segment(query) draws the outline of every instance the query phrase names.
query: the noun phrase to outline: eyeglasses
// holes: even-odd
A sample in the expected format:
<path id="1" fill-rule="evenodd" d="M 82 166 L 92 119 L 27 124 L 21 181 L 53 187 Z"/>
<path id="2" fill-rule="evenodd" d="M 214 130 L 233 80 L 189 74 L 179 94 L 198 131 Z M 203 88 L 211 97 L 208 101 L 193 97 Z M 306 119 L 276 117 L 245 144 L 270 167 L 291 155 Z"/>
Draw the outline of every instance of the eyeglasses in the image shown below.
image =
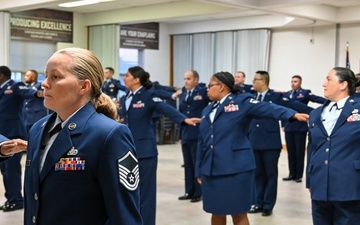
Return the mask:
<path id="1" fill-rule="evenodd" d="M 208 84 L 208 88 L 211 88 L 213 86 L 220 85 L 222 84 L 216 83 L 212 84 Z"/>
<path id="2" fill-rule="evenodd" d="M 254 82 L 258 80 L 264 80 L 262 79 L 258 79 L 254 78 L 253 81 Z"/>

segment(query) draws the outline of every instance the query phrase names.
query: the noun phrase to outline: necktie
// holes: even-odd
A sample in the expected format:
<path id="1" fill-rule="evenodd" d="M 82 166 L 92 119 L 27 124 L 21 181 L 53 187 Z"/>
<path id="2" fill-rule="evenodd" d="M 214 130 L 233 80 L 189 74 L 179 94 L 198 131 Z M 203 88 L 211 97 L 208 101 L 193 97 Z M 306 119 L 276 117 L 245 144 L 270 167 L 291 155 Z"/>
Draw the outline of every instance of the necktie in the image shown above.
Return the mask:
<path id="1" fill-rule="evenodd" d="M 212 121 L 213 123 L 215 115 L 218 107 L 219 107 L 220 103 L 219 101 L 215 101 L 212 106 L 212 109 L 209 115 L 211 123 Z"/>
<path id="2" fill-rule="evenodd" d="M 128 110 L 133 97 L 133 93 L 131 92 L 130 91 L 126 98 L 125 102 L 126 110 Z"/>
<path id="3" fill-rule="evenodd" d="M 330 112 L 332 112 L 333 109 L 338 110 L 342 109 L 340 108 L 338 108 L 337 103 L 336 103 L 332 105 L 329 111 Z"/>
<path id="4" fill-rule="evenodd" d="M 185 99 L 187 103 L 189 103 L 191 99 L 191 90 L 190 92 L 188 89 L 187 94 Z"/>
<path id="5" fill-rule="evenodd" d="M 55 134 L 57 133 L 62 129 L 61 124 L 62 123 L 58 123 L 53 129 L 48 132 L 49 133 L 49 137 L 51 137 Z"/>
<path id="6" fill-rule="evenodd" d="M 338 118 L 340 114 L 340 109 L 342 108 L 338 108 L 337 103 L 334 103 L 330 108 L 328 112 L 324 112 L 326 113 L 322 116 L 324 116 L 322 121 L 325 128 L 329 136 L 332 132 L 333 128 L 334 128 Z"/>
<path id="7" fill-rule="evenodd" d="M 218 108 L 218 107 L 220 103 L 219 101 L 215 101 L 212 107 L 212 111 L 214 111 L 214 109 Z"/>
<path id="8" fill-rule="evenodd" d="M 292 99 L 294 95 L 295 91 L 292 90 L 290 95 L 289 96 L 290 99 Z"/>
<path id="9" fill-rule="evenodd" d="M 262 99 L 262 94 L 259 94 L 257 98 L 257 101 L 260 101 L 261 103 Z"/>

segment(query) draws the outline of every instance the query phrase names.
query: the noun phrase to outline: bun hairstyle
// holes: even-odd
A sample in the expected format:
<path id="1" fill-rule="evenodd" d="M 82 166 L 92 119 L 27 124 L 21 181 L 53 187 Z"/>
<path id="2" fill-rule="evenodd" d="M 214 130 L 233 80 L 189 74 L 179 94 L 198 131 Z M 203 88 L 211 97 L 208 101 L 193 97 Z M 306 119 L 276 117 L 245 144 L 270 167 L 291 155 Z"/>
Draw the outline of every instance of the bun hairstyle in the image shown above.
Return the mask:
<path id="1" fill-rule="evenodd" d="M 355 74 L 355 78 L 357 79 L 356 86 L 355 84 L 356 87 L 360 86 L 360 73 L 356 73 L 358 74 Z"/>
<path id="2" fill-rule="evenodd" d="M 352 95 L 355 93 L 357 85 L 358 86 L 359 86 L 359 82 L 358 78 L 357 80 L 353 71 L 347 68 L 341 67 L 336 67 L 332 69 L 336 71 L 336 76 L 338 77 L 340 82 L 342 82 L 346 81 L 348 84 L 348 95 Z"/>
<path id="3" fill-rule="evenodd" d="M 151 81 L 150 80 L 150 74 L 143 69 L 142 67 L 138 66 L 133 66 L 135 67 L 130 67 L 128 70 L 133 77 L 135 78 L 139 78 L 140 82 L 140 84 L 146 88 L 146 89 L 150 89 L 153 85 Z"/>
<path id="4" fill-rule="evenodd" d="M 102 113 L 112 119 L 117 119 L 117 109 L 115 103 L 111 100 L 109 96 L 101 92 L 101 87 L 104 79 L 104 75 L 103 68 L 98 58 L 90 51 L 86 49 L 78 48 L 66 48 L 58 51 L 53 55 L 62 54 L 67 55 L 72 58 L 72 62 L 69 66 L 71 72 L 80 80 L 89 80 L 91 83 L 90 101 L 92 102 L 97 112 Z"/>
<path id="5" fill-rule="evenodd" d="M 224 71 L 226 72 L 222 71 L 214 74 L 213 77 L 214 77 L 222 83 L 229 88 L 230 92 L 234 93 L 238 93 L 240 89 L 239 87 L 235 85 L 235 82 L 234 77 L 231 73 Z"/>

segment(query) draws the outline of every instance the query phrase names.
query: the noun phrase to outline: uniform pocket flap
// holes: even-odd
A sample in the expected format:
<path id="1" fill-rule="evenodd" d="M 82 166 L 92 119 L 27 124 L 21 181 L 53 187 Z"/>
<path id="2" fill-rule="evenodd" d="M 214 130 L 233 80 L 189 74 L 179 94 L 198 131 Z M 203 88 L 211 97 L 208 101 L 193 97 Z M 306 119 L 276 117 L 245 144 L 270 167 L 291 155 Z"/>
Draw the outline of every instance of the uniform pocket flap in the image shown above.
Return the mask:
<path id="1" fill-rule="evenodd" d="M 232 144 L 232 149 L 235 150 L 242 150 L 251 149 L 251 146 L 249 142 L 247 141 L 244 141 L 240 142 L 236 142 Z"/>
<path id="2" fill-rule="evenodd" d="M 360 160 L 356 160 L 355 162 L 354 160 L 354 166 L 356 170 L 360 170 Z"/>

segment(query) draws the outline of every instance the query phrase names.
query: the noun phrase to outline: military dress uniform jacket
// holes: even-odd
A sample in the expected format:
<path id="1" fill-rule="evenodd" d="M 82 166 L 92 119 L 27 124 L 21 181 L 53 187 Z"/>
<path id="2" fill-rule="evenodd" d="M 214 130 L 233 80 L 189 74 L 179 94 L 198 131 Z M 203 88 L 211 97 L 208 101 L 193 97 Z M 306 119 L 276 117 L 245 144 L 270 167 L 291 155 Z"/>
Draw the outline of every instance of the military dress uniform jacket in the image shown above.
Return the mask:
<path id="1" fill-rule="evenodd" d="M 119 80 L 111 78 L 109 81 L 104 81 L 103 85 L 102 86 L 102 92 L 106 94 L 112 98 L 118 99 L 118 96 L 119 90 L 124 91 L 128 90 L 126 88 L 126 87 L 121 84 Z"/>
<path id="2" fill-rule="evenodd" d="M 300 102 L 306 105 L 310 102 L 314 102 L 317 103 L 322 104 L 327 101 L 326 100 L 325 98 L 315 95 L 311 93 L 311 90 L 301 88 L 292 94 L 292 90 L 288 91 L 289 92 L 284 93 L 284 97 L 288 98 L 292 101 L 295 101 Z M 285 131 L 288 132 L 306 132 L 308 131 L 308 127 L 307 122 L 299 121 L 293 121 L 295 122 L 287 123 L 286 122 L 282 125 L 285 127 Z M 290 94 L 291 95 L 291 99 L 290 96 Z"/>
<path id="3" fill-rule="evenodd" d="M 39 171 L 42 137 L 47 134 L 46 127 L 47 123 L 55 120 L 56 114 L 52 114 L 35 123 L 30 132 L 25 170 L 25 180 L 24 184 L 25 202 L 24 225 L 36 224 L 41 225 L 62 225 L 66 224 L 87 225 L 117 225 L 121 224 L 132 225 L 141 225 L 139 188 L 137 186 L 139 181 L 136 177 L 137 159 L 133 139 L 131 133 L 127 127 L 103 115 L 96 112 L 92 104 L 88 103 L 73 116 L 58 134 L 47 155 L 42 171 Z M 129 170 L 134 172 L 133 181 L 129 180 L 131 176 L 126 173 L 128 183 L 119 178 L 124 158 L 130 166 L 125 166 Z M 77 163 L 76 168 L 68 169 L 72 161 Z"/>
<path id="4" fill-rule="evenodd" d="M 201 118 L 201 114 L 203 109 L 209 104 L 210 100 L 207 95 L 207 87 L 202 87 L 196 86 L 193 90 L 193 91 L 189 99 L 185 100 L 186 98 L 187 93 L 185 90 L 179 97 L 179 103 L 180 101 L 179 108 L 180 112 L 187 116 L 187 117 L 192 118 L 192 117 Z M 198 139 L 199 131 L 199 123 L 195 126 L 188 125 L 183 123 L 180 127 L 180 139 L 184 141 L 191 140 L 196 140 Z"/>
<path id="5" fill-rule="evenodd" d="M 23 105 L 24 99 L 36 99 L 36 91 L 32 89 L 27 88 L 24 83 L 20 82 L 15 82 L 14 80 L 10 80 L 5 86 L 0 89 L 0 133 L 6 135 L 9 139 L 16 138 L 26 139 L 26 131 L 24 123 L 23 111 Z"/>
<path id="6" fill-rule="evenodd" d="M 242 93 L 254 93 L 257 91 L 254 91 L 253 86 L 254 85 L 244 84 L 242 85 L 236 85 L 238 86 L 240 90 L 239 91 L 240 95 Z"/>
<path id="7" fill-rule="evenodd" d="M 264 102 L 259 102 L 253 99 L 251 95 L 239 94 L 230 94 L 225 100 L 217 109 L 213 123 L 211 121 L 209 116 L 213 105 L 212 103 L 203 110 L 200 126 L 198 146 L 196 160 L 196 165 L 195 176 L 200 178 L 200 175 L 210 176 L 234 174 L 255 169 L 255 161 L 253 151 L 247 135 L 248 128 L 253 117 L 257 118 L 262 117 L 284 119 L 289 119 L 297 112 L 277 105 Z"/>
<path id="8" fill-rule="evenodd" d="M 120 100 L 120 118 L 130 129 L 134 137 L 135 144 L 139 158 L 156 157 L 158 153 L 157 148 L 155 135 L 153 131 L 152 120 L 153 113 L 156 112 L 163 114 L 168 117 L 173 121 L 179 124 L 183 122 L 187 117 L 177 111 L 177 109 L 170 105 L 162 101 L 157 95 L 153 89 L 147 89 L 143 87 L 136 92 L 132 99 L 128 110 L 126 110 L 125 101 L 128 94 L 123 96 Z"/>
<path id="9" fill-rule="evenodd" d="M 36 122 L 43 117 L 47 115 L 47 110 L 44 105 L 44 99 L 42 98 L 38 98 L 34 99 L 25 99 L 24 108 L 25 125 L 27 126 L 31 126 L 32 125 Z M 41 91 L 41 84 L 40 82 L 36 82 L 36 83 L 29 85 L 28 88 L 33 89 L 36 91 Z"/>
<path id="10" fill-rule="evenodd" d="M 329 104 L 330 100 L 322 106 L 316 109 L 310 114 L 309 127 L 309 136 L 307 176 L 307 186 L 311 191 L 311 199 L 321 201 L 360 201 L 360 153 L 359 149 L 360 135 L 360 103 L 358 98 L 351 96 L 347 100 L 337 121 L 330 136 L 327 133 L 322 122 L 321 114 L 325 106 Z"/>
<path id="11" fill-rule="evenodd" d="M 161 85 L 158 81 L 154 81 L 153 84 L 153 88 L 157 90 L 163 90 L 169 92 L 175 92 L 175 91 L 174 87 L 170 86 Z"/>
<path id="12" fill-rule="evenodd" d="M 249 129 L 249 139 L 253 149 L 259 150 L 276 149 L 282 149 L 282 145 L 281 141 L 279 119 L 261 118 L 259 119 L 252 119 Z M 263 101 L 273 103 L 279 105 L 296 110 L 298 112 L 307 113 L 309 114 L 313 109 L 309 107 L 304 104 L 297 102 L 289 101 L 289 99 L 285 98 L 282 93 L 273 91 L 274 90 L 269 89 L 265 96 L 263 97 Z"/>

